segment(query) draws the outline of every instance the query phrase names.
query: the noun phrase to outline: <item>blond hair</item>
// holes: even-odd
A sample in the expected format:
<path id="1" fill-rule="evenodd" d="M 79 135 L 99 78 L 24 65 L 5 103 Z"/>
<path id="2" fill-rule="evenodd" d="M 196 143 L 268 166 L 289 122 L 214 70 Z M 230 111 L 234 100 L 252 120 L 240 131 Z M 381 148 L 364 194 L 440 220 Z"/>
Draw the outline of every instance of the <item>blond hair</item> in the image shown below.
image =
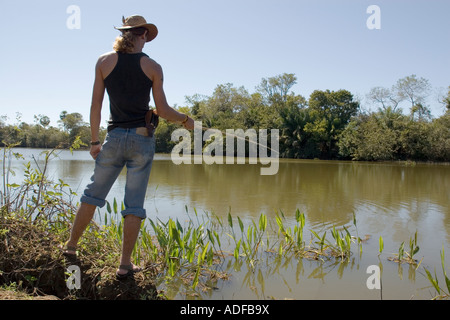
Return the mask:
<path id="1" fill-rule="evenodd" d="M 114 50 L 118 52 L 125 53 L 130 53 L 133 51 L 136 39 L 140 36 L 144 34 L 145 31 L 148 31 L 144 28 L 140 27 L 136 28 L 134 28 L 127 30 L 123 30 L 121 35 L 116 38 L 113 47 Z"/>

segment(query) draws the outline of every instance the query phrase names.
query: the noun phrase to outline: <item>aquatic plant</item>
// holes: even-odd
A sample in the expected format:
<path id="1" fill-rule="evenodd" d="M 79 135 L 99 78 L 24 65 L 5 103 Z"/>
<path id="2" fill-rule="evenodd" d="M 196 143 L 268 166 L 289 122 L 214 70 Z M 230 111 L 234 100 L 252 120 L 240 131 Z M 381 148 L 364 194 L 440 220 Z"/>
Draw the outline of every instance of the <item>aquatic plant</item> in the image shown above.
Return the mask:
<path id="1" fill-rule="evenodd" d="M 180 278 L 186 281 L 192 281 L 192 288 L 195 289 L 199 282 L 199 277 L 203 274 L 215 274 L 214 269 L 209 269 L 217 260 L 220 250 L 220 240 L 216 230 L 207 228 L 207 225 L 201 224 L 197 225 L 191 220 L 183 227 L 179 221 L 169 218 L 167 222 L 164 222 L 159 219 L 154 220 L 149 218 L 141 225 L 140 236 L 132 254 L 133 260 L 146 262 L 159 270 L 160 276 L 169 282 L 174 278 Z M 117 240 L 119 245 L 121 244 L 122 228 L 122 221 L 116 222 L 113 218 L 108 223 L 106 213 L 105 216 L 105 224 L 110 232 L 110 235 Z M 107 205 L 107 210 L 109 215 L 118 213 L 116 200 L 114 199 L 113 206 Z M 150 225 L 151 230 L 147 229 Z"/>
<path id="2" fill-rule="evenodd" d="M 228 225 L 231 229 L 231 234 L 227 234 L 234 241 L 235 245 L 233 252 L 233 256 L 237 261 L 242 255 L 252 268 L 253 268 L 257 259 L 258 250 L 262 244 L 263 238 L 266 233 L 267 225 L 267 217 L 265 214 L 261 214 L 258 220 L 258 224 L 252 220 L 248 226 L 246 233 L 245 230 L 244 224 L 240 217 L 237 217 L 239 227 L 241 234 L 241 238 L 237 241 L 237 236 L 234 229 L 233 219 L 229 211 L 228 216 Z M 242 247 L 242 253 L 240 252 Z"/>
<path id="3" fill-rule="evenodd" d="M 450 298 L 450 279 L 447 277 L 445 265 L 445 260 L 444 247 L 443 245 L 441 253 L 440 251 L 441 263 L 442 271 L 446 287 L 446 289 L 442 288 L 439 284 L 439 282 L 438 278 L 436 274 L 436 270 L 434 270 L 434 278 L 428 269 L 424 267 L 426 274 L 426 276 L 429 281 L 437 292 L 437 295 L 433 297 L 433 300 Z"/>
<path id="4" fill-rule="evenodd" d="M 418 262 L 414 257 L 417 253 L 419 251 L 419 247 L 417 244 L 417 230 L 414 235 L 414 238 L 410 236 L 409 245 L 409 251 L 405 251 L 405 247 L 404 249 L 405 244 L 406 243 L 402 242 L 399 247 L 398 252 L 396 255 L 398 257 L 389 257 L 388 260 L 393 261 L 399 263 L 405 263 L 417 265 L 416 269 L 419 267 L 421 260 L 418 264 Z"/>

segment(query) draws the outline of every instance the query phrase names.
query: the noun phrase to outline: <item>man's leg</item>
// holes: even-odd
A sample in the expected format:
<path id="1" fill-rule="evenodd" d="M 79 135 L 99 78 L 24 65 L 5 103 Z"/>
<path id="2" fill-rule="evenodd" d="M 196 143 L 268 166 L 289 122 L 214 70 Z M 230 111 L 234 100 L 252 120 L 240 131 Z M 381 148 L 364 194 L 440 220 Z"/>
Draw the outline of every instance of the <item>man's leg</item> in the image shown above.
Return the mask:
<path id="1" fill-rule="evenodd" d="M 132 214 L 125 216 L 124 221 L 123 234 L 122 253 L 120 265 L 131 265 L 131 255 L 137 240 L 139 233 L 141 225 L 142 219 Z M 124 274 L 128 272 L 128 270 L 119 268 L 118 273 L 120 274 Z M 136 271 L 140 268 L 133 266 L 133 269 Z"/>
<path id="2" fill-rule="evenodd" d="M 124 165 L 124 160 L 122 159 L 121 140 L 124 135 L 120 130 L 117 129 L 107 134 L 103 146 L 95 161 L 94 173 L 91 178 L 91 182 L 86 187 L 80 200 L 81 204 L 77 212 L 73 226 L 70 238 L 66 245 L 66 249 L 70 246 L 74 248 L 93 217 L 97 207 L 103 207 L 105 204 L 105 199 L 111 188 L 121 171 Z M 64 250 L 69 254 L 76 253 L 72 250 Z"/>
<path id="3" fill-rule="evenodd" d="M 128 136 L 129 148 L 127 153 L 128 157 L 126 165 L 127 172 L 124 201 L 124 205 L 125 209 L 121 212 L 124 217 L 123 246 L 122 250 L 121 265 L 131 265 L 131 255 L 139 233 L 142 220 L 146 218 L 146 212 L 144 208 L 144 202 L 150 174 L 152 162 L 155 150 L 155 139 L 149 137 L 141 136 L 133 132 Z M 118 274 L 124 274 L 128 271 L 119 267 Z M 141 269 L 133 265 L 134 272 Z"/>
<path id="4" fill-rule="evenodd" d="M 95 212 L 96 206 L 90 204 L 82 203 L 78 209 L 72 228 L 70 237 L 66 245 L 68 247 L 76 247 L 79 240 L 88 225 L 92 219 Z M 66 252 L 70 254 L 75 254 L 75 252 L 66 249 Z"/>

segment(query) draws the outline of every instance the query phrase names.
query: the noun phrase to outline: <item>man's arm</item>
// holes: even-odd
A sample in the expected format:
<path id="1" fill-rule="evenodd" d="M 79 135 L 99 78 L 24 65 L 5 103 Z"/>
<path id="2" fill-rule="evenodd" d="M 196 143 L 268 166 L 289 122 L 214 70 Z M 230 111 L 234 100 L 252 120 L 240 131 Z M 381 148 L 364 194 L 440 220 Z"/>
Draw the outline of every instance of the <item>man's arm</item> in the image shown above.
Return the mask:
<path id="1" fill-rule="evenodd" d="M 168 105 L 167 101 L 163 87 L 163 72 L 161 66 L 152 60 L 150 59 L 143 59 L 142 67 L 153 83 L 152 92 L 153 90 L 153 98 L 155 103 L 157 114 L 163 118 L 175 122 L 182 122 L 186 120 L 186 115 L 177 111 Z M 194 122 L 191 118 L 187 118 L 189 119 L 184 123 L 184 127 L 191 130 L 194 129 Z"/>
<path id="2" fill-rule="evenodd" d="M 99 141 L 99 130 L 101 119 L 101 112 L 104 95 L 105 90 L 104 79 L 101 70 L 101 64 L 104 58 L 100 57 L 96 65 L 95 72 L 95 78 L 94 82 L 90 114 L 91 141 Z M 95 159 L 100 151 L 102 145 L 92 145 L 90 153 L 93 158 Z"/>

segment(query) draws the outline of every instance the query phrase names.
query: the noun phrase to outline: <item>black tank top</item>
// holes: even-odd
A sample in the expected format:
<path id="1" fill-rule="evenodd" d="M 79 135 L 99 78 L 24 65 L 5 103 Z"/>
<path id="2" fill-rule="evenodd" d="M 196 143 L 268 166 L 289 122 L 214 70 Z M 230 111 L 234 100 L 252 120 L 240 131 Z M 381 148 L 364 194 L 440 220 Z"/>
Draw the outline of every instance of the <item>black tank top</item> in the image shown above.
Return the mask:
<path id="1" fill-rule="evenodd" d="M 127 54 L 117 52 L 118 56 L 118 60 L 116 65 L 112 72 L 108 75 L 104 81 L 105 86 L 109 96 L 110 104 L 110 116 L 108 132 L 116 127 L 128 128 L 145 127 L 145 113 L 149 110 L 150 94 L 153 82 L 146 76 L 141 67 L 140 63 L 141 57 L 148 56 L 144 53 Z"/>

